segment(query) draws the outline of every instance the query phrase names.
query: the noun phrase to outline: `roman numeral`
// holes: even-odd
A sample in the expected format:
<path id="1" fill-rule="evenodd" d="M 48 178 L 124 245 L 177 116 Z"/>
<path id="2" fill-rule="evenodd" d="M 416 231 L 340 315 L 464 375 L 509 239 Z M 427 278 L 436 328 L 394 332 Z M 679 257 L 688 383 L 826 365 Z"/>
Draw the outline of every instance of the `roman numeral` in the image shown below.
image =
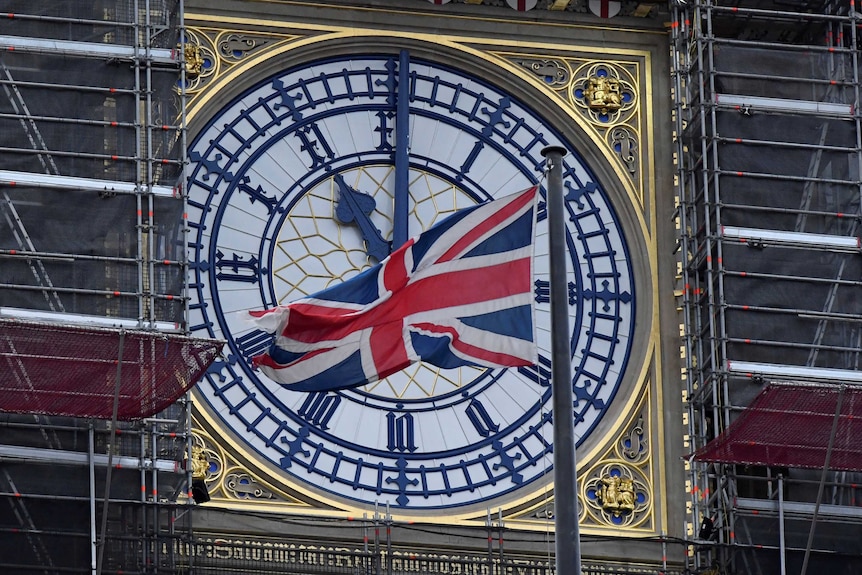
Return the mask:
<path id="1" fill-rule="evenodd" d="M 550 386 L 551 372 L 551 360 L 540 354 L 539 355 L 537 365 L 520 367 L 518 368 L 518 372 L 533 381 L 544 387 Z"/>
<path id="2" fill-rule="evenodd" d="M 537 204 L 537 222 L 543 221 L 547 219 L 547 202 L 543 200 L 539 200 Z"/>
<path id="3" fill-rule="evenodd" d="M 342 399 L 340 395 L 331 395 L 325 392 L 318 392 L 316 393 L 310 393 L 299 409 L 298 414 L 305 420 L 321 429 L 329 429 L 328 425 L 336 411 Z"/>
<path id="4" fill-rule="evenodd" d="M 278 200 L 274 197 L 267 196 L 261 186 L 259 185 L 254 189 L 250 184 L 250 178 L 246 176 L 241 179 L 241 180 L 237 187 L 239 191 L 246 193 L 249 197 L 252 204 L 257 202 L 265 206 L 268 213 L 272 213 Z"/>
<path id="5" fill-rule="evenodd" d="M 412 413 L 405 413 L 398 415 L 394 412 L 389 412 L 386 417 L 387 421 L 388 439 L 387 448 L 391 451 L 398 451 L 402 452 L 406 451 L 413 452 L 417 449 L 415 442 L 414 419 Z"/>
<path id="6" fill-rule="evenodd" d="M 250 363 L 252 358 L 266 352 L 272 344 L 273 339 L 273 335 L 261 330 L 253 330 L 234 340 L 237 348 L 241 355 Z"/>
<path id="7" fill-rule="evenodd" d="M 467 407 L 465 412 L 469 420 L 476 429 L 478 433 L 484 437 L 489 437 L 491 433 L 499 431 L 499 424 L 494 422 L 484 405 L 474 397 Z"/>
<path id="8" fill-rule="evenodd" d="M 534 282 L 535 290 L 534 288 L 535 298 L 536 303 L 550 303 L 550 281 L 537 279 Z"/>
<path id="9" fill-rule="evenodd" d="M 379 120 L 379 126 L 373 129 L 381 137 L 376 149 L 381 150 L 391 151 L 393 147 L 389 140 L 393 129 L 390 124 L 390 121 L 395 117 L 395 113 L 391 111 L 385 111 L 381 110 L 376 113 Z"/>
<path id="10" fill-rule="evenodd" d="M 298 129 L 295 133 L 302 143 L 300 149 L 309 154 L 311 161 L 310 169 L 314 169 L 322 165 L 326 160 L 334 157 L 334 153 L 330 146 L 323 136 L 321 131 L 317 124 L 311 124 Z"/>
<path id="11" fill-rule="evenodd" d="M 259 271 L 258 260 L 254 256 L 249 255 L 246 261 L 243 256 L 239 256 L 235 252 L 230 259 L 226 259 L 224 253 L 219 250 L 216 253 L 217 261 L 214 263 L 217 270 L 216 278 L 221 281 L 233 281 L 249 283 L 257 283 L 259 279 Z"/>

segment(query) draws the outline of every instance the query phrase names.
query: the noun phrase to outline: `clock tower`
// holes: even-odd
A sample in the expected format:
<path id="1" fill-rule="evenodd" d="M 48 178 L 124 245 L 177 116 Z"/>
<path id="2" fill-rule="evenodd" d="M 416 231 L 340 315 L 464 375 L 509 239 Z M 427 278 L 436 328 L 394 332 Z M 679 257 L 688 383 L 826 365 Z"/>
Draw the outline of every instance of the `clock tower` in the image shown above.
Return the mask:
<path id="1" fill-rule="evenodd" d="M 656 142 L 656 124 L 668 116 L 651 98 L 662 86 L 655 73 L 665 39 L 654 19 L 606 19 L 542 4 L 533 12 L 467 3 L 444 6 L 414 2 L 368 3 L 218 3 L 217 7 L 187 4 L 187 43 L 200 70 L 188 78 L 189 152 L 188 182 L 189 324 L 192 335 L 226 339 L 225 352 L 195 389 L 195 443 L 209 463 L 204 479 L 212 499 L 203 530 L 235 541 L 224 512 L 253 511 L 279 521 L 309 521 L 311 531 L 361 518 L 369 525 L 422 525 L 429 537 L 386 538 L 390 553 L 445 550 L 453 533 L 488 533 L 489 544 L 471 549 L 505 562 L 504 552 L 527 558 L 542 554 L 541 537 L 553 530 L 554 482 L 576 480 L 582 536 L 624 537 L 638 565 L 661 565 L 662 547 L 650 542 L 673 532 L 680 512 L 667 497 L 668 485 L 678 483 L 663 463 L 678 447 L 666 444 L 668 373 L 680 373 L 672 353 L 663 352 L 660 332 L 674 305 L 661 292 L 663 238 L 658 215 L 669 210 L 668 156 Z M 394 248 L 457 210 L 531 187 L 540 189 L 534 264 L 534 326 L 539 355 L 535 366 L 509 369 L 442 368 L 420 363 L 368 386 L 332 392 L 304 393 L 285 388 L 254 369 L 250 358 L 268 348 L 272 338 L 244 319 L 248 311 L 270 309 L 349 279 L 383 260 Z M 578 458 L 578 478 L 554 476 L 551 395 L 549 277 L 544 148 L 550 145 L 566 148 L 563 168 L 573 409 Z M 600 545 L 583 547 L 584 565 L 613 565 L 619 558 Z M 483 290 L 483 285 L 455 285 L 452 290 Z M 520 542 L 504 548 L 504 531 Z M 340 537 L 335 526 L 323 538 Z"/>

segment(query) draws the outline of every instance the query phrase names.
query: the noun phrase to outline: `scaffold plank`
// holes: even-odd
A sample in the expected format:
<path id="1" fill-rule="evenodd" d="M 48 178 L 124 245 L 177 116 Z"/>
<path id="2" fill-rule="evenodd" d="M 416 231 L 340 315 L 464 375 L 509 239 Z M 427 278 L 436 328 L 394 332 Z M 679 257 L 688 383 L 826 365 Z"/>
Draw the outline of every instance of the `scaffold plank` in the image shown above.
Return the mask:
<path id="1" fill-rule="evenodd" d="M 793 365 L 788 365 L 746 361 L 728 360 L 728 372 L 752 376 L 758 376 L 770 378 L 782 378 L 792 380 L 808 380 L 862 383 L 862 371 Z"/>
<path id="2" fill-rule="evenodd" d="M 143 193 L 151 193 L 156 196 L 171 197 L 178 197 L 179 192 L 176 188 L 160 185 L 155 185 L 148 187 L 131 182 L 87 178 L 4 170 L 0 170 L 0 185 L 40 187 L 62 190 L 85 190 L 92 191 L 130 194 Z"/>
<path id="3" fill-rule="evenodd" d="M 107 328 L 126 329 L 143 329 L 150 331 L 173 333 L 179 333 L 183 330 L 180 323 L 162 321 L 142 322 L 138 320 L 116 317 L 54 312 L 38 310 L 15 308 L 0 306 L 0 318 L 19 319 L 23 320 L 51 322 Z"/>
<path id="4" fill-rule="evenodd" d="M 78 56 L 102 58 L 136 59 L 146 57 L 149 61 L 167 64 L 174 64 L 178 63 L 175 50 L 162 48 L 150 48 L 145 51 L 132 46 L 87 42 L 21 37 L 0 35 L 0 47 L 22 51 L 45 52 Z"/>
<path id="5" fill-rule="evenodd" d="M 90 461 L 89 453 L 64 450 L 39 448 L 0 444 L 0 457 L 4 460 L 18 460 L 33 463 L 40 463 L 62 465 L 88 465 Z M 122 469 L 142 469 L 169 472 L 179 472 L 183 471 L 179 462 L 171 460 L 157 459 L 115 455 L 110 462 L 111 466 Z M 109 456 L 105 454 L 94 454 L 92 463 L 98 467 L 105 467 L 109 465 Z"/>
<path id="6" fill-rule="evenodd" d="M 825 234 L 764 229 L 729 226 L 722 226 L 722 236 L 726 238 L 738 239 L 742 241 L 755 241 L 766 242 L 779 245 L 798 246 L 807 246 L 815 248 L 849 250 L 854 251 L 860 249 L 860 238 L 855 236 L 840 236 Z"/>
<path id="7" fill-rule="evenodd" d="M 766 97 L 748 96 L 729 94 L 715 94 L 716 105 L 785 112 L 808 113 L 838 115 L 850 118 L 853 114 L 853 106 L 849 104 Z"/>

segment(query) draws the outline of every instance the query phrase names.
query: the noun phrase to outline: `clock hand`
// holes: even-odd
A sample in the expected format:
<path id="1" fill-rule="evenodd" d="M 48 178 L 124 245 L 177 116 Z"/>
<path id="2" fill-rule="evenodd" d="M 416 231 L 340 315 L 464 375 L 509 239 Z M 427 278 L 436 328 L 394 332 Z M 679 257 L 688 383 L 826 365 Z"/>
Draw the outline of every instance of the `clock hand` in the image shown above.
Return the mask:
<path id="1" fill-rule="evenodd" d="M 355 221 L 359 228 L 366 245 L 366 252 L 369 256 L 373 257 L 379 262 L 386 258 L 390 252 L 390 244 L 382 238 L 381 232 L 371 221 L 369 216 L 376 206 L 376 202 L 372 196 L 358 191 L 348 185 L 340 174 L 336 174 L 334 178 L 339 190 L 339 197 L 335 212 L 336 219 L 344 225 Z"/>
<path id="2" fill-rule="evenodd" d="M 396 249 L 408 240 L 409 191 L 409 81 L 408 77 L 409 69 L 409 54 L 407 50 L 401 50 L 399 56 L 396 102 L 395 147 L 395 179 L 392 247 Z"/>

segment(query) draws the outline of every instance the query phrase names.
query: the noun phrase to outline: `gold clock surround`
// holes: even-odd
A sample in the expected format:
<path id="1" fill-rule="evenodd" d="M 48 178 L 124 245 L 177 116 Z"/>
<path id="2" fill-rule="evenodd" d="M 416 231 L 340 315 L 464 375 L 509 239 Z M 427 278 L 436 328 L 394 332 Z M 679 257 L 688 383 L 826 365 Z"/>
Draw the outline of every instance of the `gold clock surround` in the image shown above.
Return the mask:
<path id="1" fill-rule="evenodd" d="M 661 359 L 658 342 L 655 197 L 650 55 L 648 51 L 603 48 L 599 56 L 592 47 L 546 43 L 513 43 L 476 37 L 400 33 L 396 31 L 292 24 L 285 21 L 261 23 L 252 19 L 211 17 L 189 13 L 187 38 L 203 61 L 199 73 L 187 81 L 189 127 L 193 133 L 217 107 L 247 86 L 287 63 L 331 50 L 344 51 L 367 42 L 377 46 L 407 46 L 435 54 L 466 54 L 462 59 L 491 78 L 504 78 L 539 97 L 543 114 L 569 126 L 561 131 L 579 136 L 571 139 L 591 150 L 584 156 L 608 188 L 615 206 L 625 205 L 620 214 L 635 253 L 646 256 L 637 270 L 640 312 L 649 327 L 638 330 L 644 335 L 633 348 L 627 374 L 629 397 L 619 397 L 590 438 L 601 435 L 602 441 L 591 441 L 589 449 L 578 453 L 582 533 L 646 536 L 658 534 L 667 523 L 663 476 Z M 198 408 L 194 416 L 194 443 L 210 462 L 205 478 L 214 503 L 239 509 L 257 509 L 265 506 L 267 512 L 301 513 L 324 517 L 348 517 L 360 511 L 293 485 L 283 485 L 250 462 L 230 435 L 221 435 L 213 417 Z M 546 486 L 508 503 L 499 511 L 507 526 L 545 531 L 553 526 L 553 486 Z M 603 479 L 621 476 L 631 481 L 633 500 L 620 512 L 595 495 Z M 475 510 L 457 516 L 448 510 L 444 516 L 424 515 L 403 519 L 482 526 L 487 513 Z M 603 107 L 594 104 L 597 78 L 628 96 Z"/>

